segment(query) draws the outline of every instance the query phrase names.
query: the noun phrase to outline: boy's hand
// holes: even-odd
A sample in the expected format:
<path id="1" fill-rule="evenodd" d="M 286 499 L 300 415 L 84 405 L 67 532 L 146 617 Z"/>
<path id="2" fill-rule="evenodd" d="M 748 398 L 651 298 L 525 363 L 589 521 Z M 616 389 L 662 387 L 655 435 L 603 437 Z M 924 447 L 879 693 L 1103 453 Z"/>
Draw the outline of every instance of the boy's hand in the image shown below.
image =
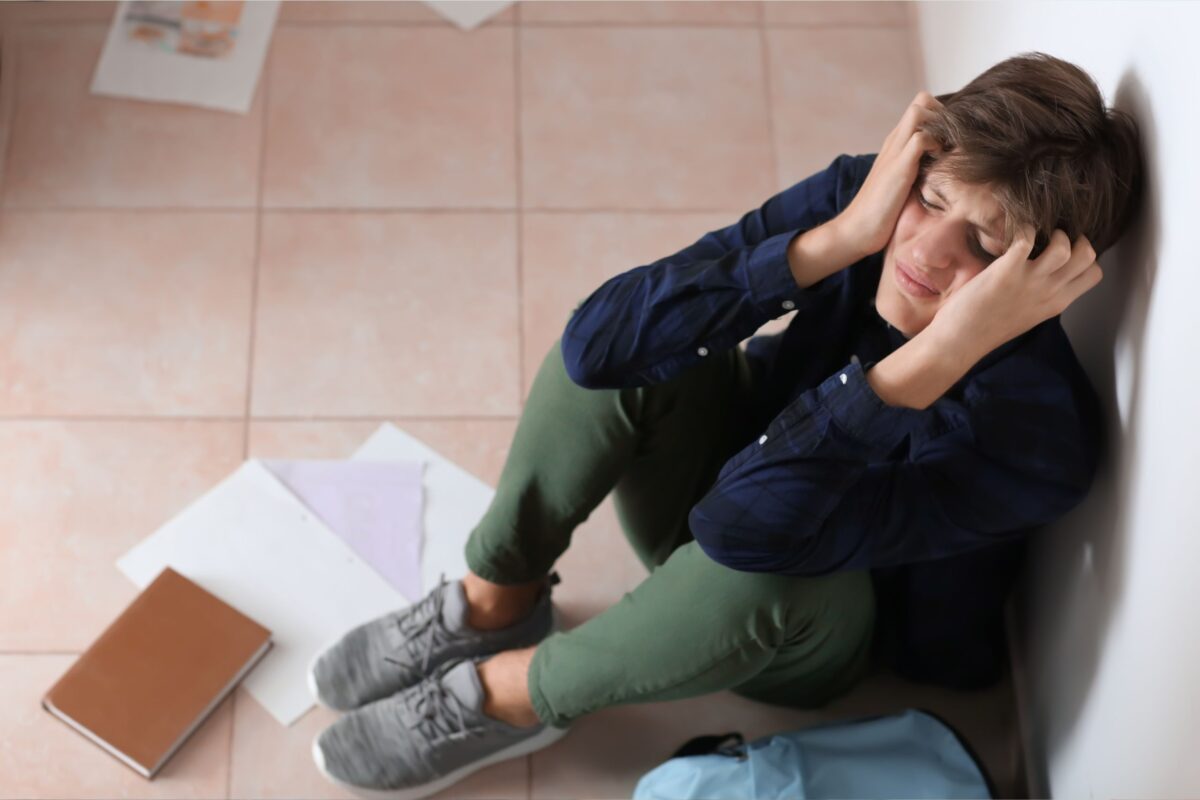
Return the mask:
<path id="1" fill-rule="evenodd" d="M 1006 252 L 949 297 L 931 322 L 950 341 L 974 347 L 980 357 L 1047 320 L 1062 313 L 1069 305 L 1100 282 L 1103 274 L 1088 238 L 1081 235 L 1072 246 L 1065 231 L 1055 229 L 1047 246 L 1037 259 L 1027 260 L 1034 244 L 1035 232 L 1032 226 L 1024 226 Z"/>
<path id="2" fill-rule="evenodd" d="M 857 243 L 868 254 L 877 253 L 885 248 L 892 235 L 902 208 L 916 179 L 921 156 L 926 152 L 940 151 L 940 146 L 933 138 L 918 128 L 944 106 L 928 93 L 922 90 L 916 96 L 896 126 L 886 138 L 865 181 L 849 205 L 834 221 L 844 239 Z"/>

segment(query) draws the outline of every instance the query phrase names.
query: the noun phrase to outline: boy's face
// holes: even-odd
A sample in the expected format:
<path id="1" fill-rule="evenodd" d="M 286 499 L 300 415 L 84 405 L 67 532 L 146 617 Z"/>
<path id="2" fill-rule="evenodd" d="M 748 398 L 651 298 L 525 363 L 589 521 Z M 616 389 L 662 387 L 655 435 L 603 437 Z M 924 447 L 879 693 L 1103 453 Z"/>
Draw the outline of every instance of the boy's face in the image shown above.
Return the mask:
<path id="1" fill-rule="evenodd" d="M 917 179 L 903 207 L 892 236 L 885 249 L 882 273 L 875 300 L 877 314 L 910 339 L 926 327 L 950 296 L 984 269 L 991 261 L 1004 252 L 1004 214 L 988 187 L 959 183 L 931 170 L 924 179 Z M 903 276 L 906 272 L 930 289 L 920 289 Z"/>

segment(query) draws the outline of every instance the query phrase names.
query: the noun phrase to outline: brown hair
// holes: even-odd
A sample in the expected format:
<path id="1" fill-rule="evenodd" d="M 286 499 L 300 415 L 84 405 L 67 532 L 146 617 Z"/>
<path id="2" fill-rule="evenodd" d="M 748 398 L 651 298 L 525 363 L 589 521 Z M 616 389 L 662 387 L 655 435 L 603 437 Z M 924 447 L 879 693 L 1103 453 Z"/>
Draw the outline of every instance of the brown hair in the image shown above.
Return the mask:
<path id="1" fill-rule="evenodd" d="M 964 183 L 990 185 L 1006 216 L 1004 245 L 1011 243 L 1020 224 L 1032 224 L 1038 233 L 1031 257 L 1039 256 L 1056 227 L 1064 230 L 1073 244 L 1080 234 L 1086 235 L 1098 255 L 1114 243 L 1131 223 L 1140 203 L 1143 176 L 1139 133 L 1135 120 L 1125 112 L 1107 108 L 1094 79 L 1079 67 L 1044 53 L 1030 52 L 1005 60 L 985 71 L 956 93 L 938 96 L 945 110 L 922 128 L 943 146 L 943 154 L 922 156 L 919 178 L 932 169 Z"/>

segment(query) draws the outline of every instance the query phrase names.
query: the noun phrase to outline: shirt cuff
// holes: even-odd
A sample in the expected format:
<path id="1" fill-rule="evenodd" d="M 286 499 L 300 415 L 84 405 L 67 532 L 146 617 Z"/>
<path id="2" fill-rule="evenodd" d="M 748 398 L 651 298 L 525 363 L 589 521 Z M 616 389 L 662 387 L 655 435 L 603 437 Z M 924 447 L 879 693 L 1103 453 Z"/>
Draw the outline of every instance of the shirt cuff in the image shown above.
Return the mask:
<path id="1" fill-rule="evenodd" d="M 823 302 L 823 298 L 834 291 L 844 270 L 827 277 L 807 288 L 802 288 L 797 284 L 788 259 L 788 250 L 793 239 L 805 232 L 805 228 L 774 235 L 755 246 L 746 264 L 747 281 L 754 303 L 772 319 L 797 309 L 802 309 Z"/>
<path id="2" fill-rule="evenodd" d="M 817 386 L 817 399 L 843 431 L 855 438 L 872 454 L 882 457 L 887 455 L 918 426 L 922 418 L 922 412 L 916 409 L 888 405 L 879 397 L 866 380 L 864 369 L 860 364 L 853 362 Z"/>

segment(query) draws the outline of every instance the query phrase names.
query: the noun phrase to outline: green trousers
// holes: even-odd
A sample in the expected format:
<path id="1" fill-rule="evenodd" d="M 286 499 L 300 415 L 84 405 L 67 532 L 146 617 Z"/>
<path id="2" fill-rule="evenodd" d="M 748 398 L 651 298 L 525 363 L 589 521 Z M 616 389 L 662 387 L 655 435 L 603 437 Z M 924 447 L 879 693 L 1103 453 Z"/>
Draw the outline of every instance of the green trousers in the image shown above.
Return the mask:
<path id="1" fill-rule="evenodd" d="M 869 573 L 850 571 L 811 578 L 743 572 L 716 563 L 701 551 L 688 530 L 687 514 L 713 484 L 723 463 L 748 441 L 745 425 L 753 378 L 741 349 L 715 355 L 669 382 L 649 387 L 617 390 L 587 390 L 569 380 L 558 341 L 542 362 L 523 412 L 492 503 L 466 544 L 466 562 L 476 575 L 498 584 L 524 583 L 544 578 L 569 545 L 573 532 L 612 491 L 622 531 L 651 575 L 613 606 L 573 629 L 548 636 L 535 650 L 527 682 L 534 710 L 542 721 L 561 728 L 580 716 L 614 705 L 687 698 L 727 689 L 762 702 L 805 708 L 818 707 L 851 688 L 869 669 L 875 606 Z"/>

